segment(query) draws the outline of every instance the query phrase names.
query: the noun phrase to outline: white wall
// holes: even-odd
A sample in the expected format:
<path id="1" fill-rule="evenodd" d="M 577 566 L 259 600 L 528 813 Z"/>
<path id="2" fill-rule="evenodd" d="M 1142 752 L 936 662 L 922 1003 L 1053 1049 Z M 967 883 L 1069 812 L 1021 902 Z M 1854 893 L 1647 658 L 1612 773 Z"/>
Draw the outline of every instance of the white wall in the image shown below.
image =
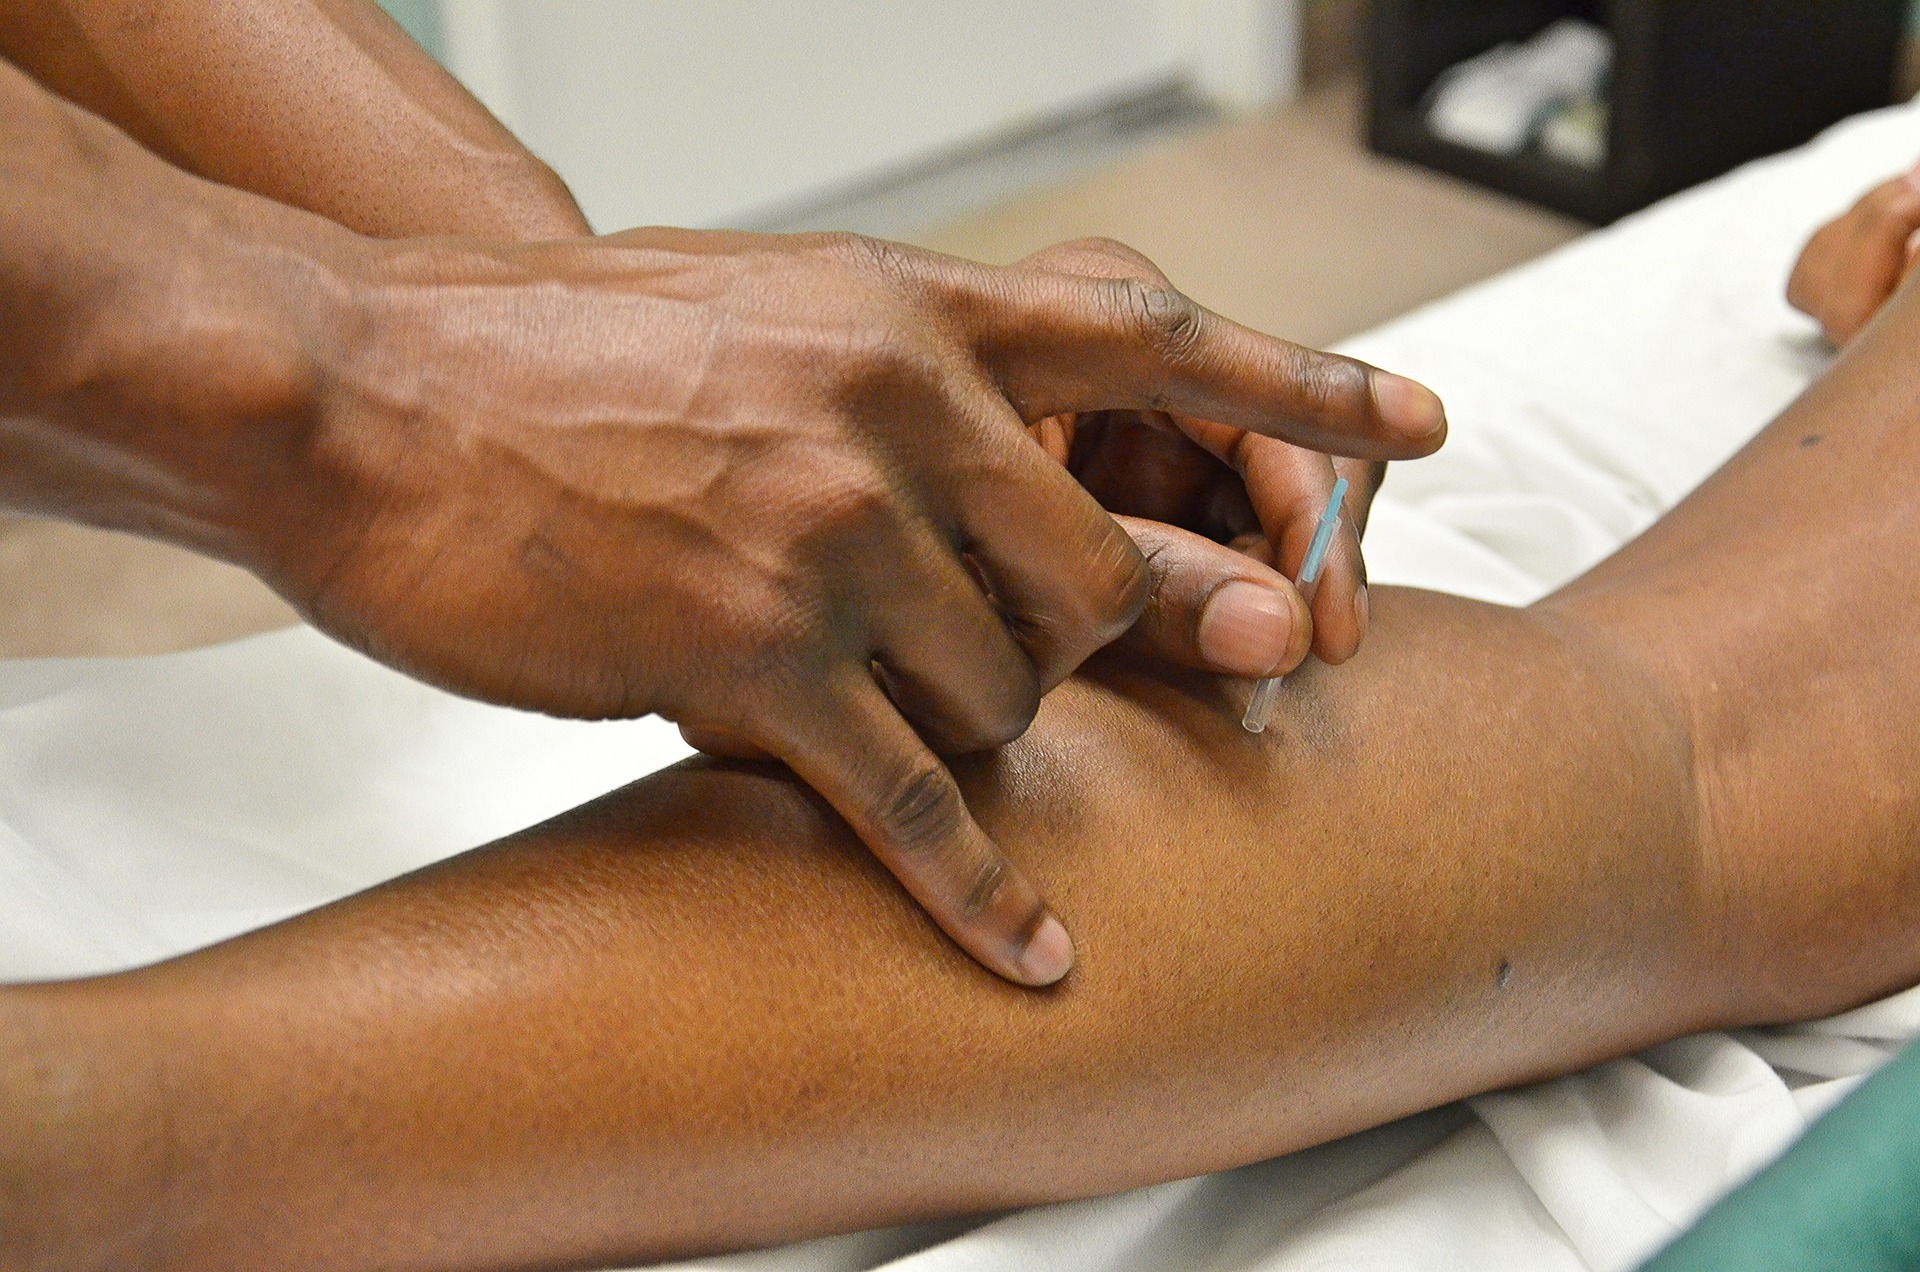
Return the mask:
<path id="1" fill-rule="evenodd" d="M 1297 0 L 445 0 L 441 16 L 449 66 L 570 183 L 597 229 L 643 224 L 722 225 L 756 220 L 961 146 L 1163 84 L 1185 81 L 1237 108 L 1290 93 L 1297 56 Z"/>

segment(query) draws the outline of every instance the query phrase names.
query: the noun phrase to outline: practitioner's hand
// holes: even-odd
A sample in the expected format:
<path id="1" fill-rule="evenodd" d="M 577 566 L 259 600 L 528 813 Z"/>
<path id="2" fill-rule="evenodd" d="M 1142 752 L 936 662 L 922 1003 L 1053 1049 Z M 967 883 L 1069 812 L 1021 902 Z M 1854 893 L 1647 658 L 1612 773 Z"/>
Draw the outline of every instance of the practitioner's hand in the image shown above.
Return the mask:
<path id="1" fill-rule="evenodd" d="M 1879 185 L 1858 201 L 1850 210 L 1818 230 L 1806 244 L 1792 272 L 1787 289 L 1788 302 L 1819 321 L 1828 339 L 1838 346 L 1850 340 L 1892 294 L 1920 258 L 1920 173 L 1918 169 Z"/>
<path id="2" fill-rule="evenodd" d="M 1367 621 L 1366 577 L 1360 542 L 1371 503 L 1386 471 L 1378 461 L 1340 459 L 1239 428 L 1158 410 L 1125 410 L 1052 417 L 1032 427 L 1036 437 L 1111 512 L 1175 525 L 1223 542 L 1234 542 L 1266 562 L 1296 575 L 1337 476 L 1350 479 L 1344 521 L 1311 599 L 1313 652 L 1330 664 L 1347 660 L 1364 637 Z M 1028 257 L 1015 267 L 1081 276 L 1136 281 L 1158 288 L 1172 285 L 1148 258 L 1112 240 L 1094 238 L 1059 244 Z M 1375 372 L 1374 394 L 1396 395 L 1413 410 L 1441 411 L 1429 391 L 1402 378 Z M 1301 350 L 1302 362 L 1324 357 Z"/>
<path id="3" fill-rule="evenodd" d="M 1206 671 L 1251 678 L 1280 673 L 1297 666 L 1307 655 L 1314 630 L 1307 603 L 1290 581 L 1253 555 L 1161 521 L 1116 516 L 1146 559 L 1150 581 L 1147 604 L 1131 629 L 1115 644 L 1153 658 Z"/>
<path id="4" fill-rule="evenodd" d="M 1132 627 L 1113 644 L 1152 658 L 1218 674 L 1257 678 L 1297 666 L 1307 655 L 1313 627 L 1306 603 L 1291 582 L 1253 554 L 1162 522 L 1121 515 L 1113 518 L 1134 542 L 1147 568 L 1147 599 Z M 706 752 L 736 759 L 771 760 L 767 751 L 724 732 L 682 726 L 689 741 Z"/>
<path id="5" fill-rule="evenodd" d="M 1365 365 L 1300 349 L 1220 320 L 1165 286 L 987 267 L 848 236 L 780 237 L 640 230 L 604 240 L 510 248 L 444 242 L 369 248 L 371 285 L 356 287 L 345 358 L 324 377 L 319 423 L 297 453 L 296 517 L 273 505 L 279 549 L 262 567 L 322 627 L 404 670 L 472 697 L 574 717 L 667 715 L 707 746 L 736 739 L 783 760 L 821 793 L 954 939 L 995 972 L 1025 983 L 1050 983 L 1071 966 L 1071 943 L 1034 888 L 975 824 L 939 755 L 993 746 L 1024 732 L 1043 694 L 1142 615 L 1154 575 L 1137 545 L 1025 431 L 1030 421 L 1089 410 L 1161 408 L 1371 458 L 1425 455 L 1442 441 L 1438 405 L 1410 389 L 1386 390 Z"/>

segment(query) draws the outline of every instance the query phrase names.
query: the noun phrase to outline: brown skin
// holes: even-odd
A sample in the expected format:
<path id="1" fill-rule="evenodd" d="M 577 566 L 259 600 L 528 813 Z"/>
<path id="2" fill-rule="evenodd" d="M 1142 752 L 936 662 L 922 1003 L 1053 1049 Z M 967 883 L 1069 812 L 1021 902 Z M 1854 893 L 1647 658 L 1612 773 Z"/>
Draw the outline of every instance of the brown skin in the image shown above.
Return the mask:
<path id="1" fill-rule="evenodd" d="M 1874 998 L 1920 979 L 1920 682 L 1911 675 L 1920 581 L 1896 564 L 1920 552 L 1920 288 L 1906 287 L 1810 391 L 1669 517 L 1586 577 L 1525 612 L 1404 589 L 1380 589 L 1372 638 L 1348 665 L 1290 677 L 1277 729 L 1256 740 L 1236 727 L 1244 685 L 1104 658 L 1047 702 L 1026 738 L 959 771 L 986 826 L 1021 853 L 1081 931 L 1083 961 L 1055 990 L 1026 994 L 985 974 L 945 942 L 821 800 L 777 767 L 689 762 L 517 836 L 272 928 L 140 971 L 1 994 L 1 1226 L 9 1267 L 591 1267 L 1095 1193 L 1253 1161 L 1478 1091 L 1565 1071 L 1693 1030 L 1805 1019 Z"/>
<path id="2" fill-rule="evenodd" d="M 365 0 L 276 0 L 240 5 L 221 0 L 88 0 L 82 3 L 37 2 L 0 5 L 0 54 L 68 100 L 92 110 L 185 170 L 319 214 L 375 238 L 457 234 L 512 240 L 570 238 L 590 233 L 585 219 L 558 177 L 528 151 L 379 8 Z M 1108 510 L 1184 527 L 1219 539 L 1308 537 L 1332 483 L 1327 457 L 1237 429 L 1151 412 L 1102 412 L 1072 448 L 1071 469 Z M 1385 469 L 1379 463 L 1341 460 L 1336 464 L 1353 482 L 1349 516 L 1314 600 L 1312 652 L 1331 664 L 1349 658 L 1364 633 L 1357 527 Z M 1295 663 L 1296 599 L 1283 581 L 1257 570 L 1250 581 L 1268 591 L 1266 622 L 1192 666 L 1250 675 Z M 1021 264 L 1029 269 L 1173 286 L 1149 259 L 1111 240 L 1087 239 L 1046 248 Z M 1071 436 L 1075 416 L 1037 425 L 1047 436 Z M 1215 584 L 1238 568 L 1221 561 L 1208 576 Z"/>
<path id="3" fill-rule="evenodd" d="M 1038 262 L 1002 271 L 844 235 L 791 238 L 661 230 L 529 245 L 463 237 L 374 242 L 280 204 L 187 178 L 100 121 L 0 67 L 0 159 L 13 200 L 1 215 L 0 314 L 11 342 L 0 397 L 0 503 L 179 541 L 252 568 L 324 629 L 405 671 L 487 700 L 586 717 L 657 713 L 785 759 L 836 806 L 953 937 L 998 973 L 1032 984 L 1065 974 L 1072 946 L 1038 893 L 970 816 L 942 758 L 1017 737 L 1045 692 L 1154 605 L 1162 563 L 1025 435 L 1028 423 L 1087 410 L 1158 410 L 1374 459 L 1430 452 L 1445 434 L 1438 402 L 1411 382 L 1250 332 L 1202 310 L 1158 279 L 1096 277 Z M 376 233 L 411 233 L 458 205 L 484 177 L 457 162 L 469 144 L 542 195 L 524 223 L 479 199 L 486 234 L 574 230 L 563 193 L 464 96 L 400 48 L 391 25 L 344 5 L 247 8 L 103 5 L 10 10 L 9 48 L 52 82 L 108 111 L 183 163 Z M 1284 670 L 1304 655 L 1312 629 L 1302 597 L 1259 562 L 1215 560 L 1205 586 L 1184 586 L 1185 645 L 1221 671 Z M 1253 502 L 1286 542 L 1326 463 L 1315 456 L 1296 482 L 1256 483 Z M 146 39 L 217 62 L 219 32 L 241 26 L 237 69 L 209 65 L 174 80 L 141 55 Z M 418 203 L 356 187 L 357 170 L 390 171 L 419 143 L 429 154 Z M 1323 655 L 1343 658 L 1359 640 L 1365 612 L 1351 592 L 1329 599 Z M 328 116 L 300 84 L 327 84 L 327 103 L 368 87 L 374 104 Z M 257 154 L 266 136 L 318 116 L 278 159 Z"/>
<path id="4" fill-rule="evenodd" d="M 552 239 L 586 235 L 590 228 L 564 185 L 375 4 L 354 0 L 0 0 L 0 55 L 58 95 L 114 123 L 149 150 L 188 172 L 327 217 L 361 233 L 384 238 L 458 234 L 501 239 Z"/>

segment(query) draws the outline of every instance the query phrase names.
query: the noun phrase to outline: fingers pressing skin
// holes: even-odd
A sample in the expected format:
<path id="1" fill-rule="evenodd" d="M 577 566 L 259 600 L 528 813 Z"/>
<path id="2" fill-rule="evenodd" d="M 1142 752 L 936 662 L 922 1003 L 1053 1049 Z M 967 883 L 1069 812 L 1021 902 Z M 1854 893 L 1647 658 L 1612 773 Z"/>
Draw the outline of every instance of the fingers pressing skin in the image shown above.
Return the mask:
<path id="1" fill-rule="evenodd" d="M 1043 689 L 1032 653 L 1019 642 L 992 590 L 983 590 L 969 560 L 954 555 L 949 544 L 929 533 L 912 537 L 893 558 L 879 565 L 884 574 L 872 584 L 876 594 L 892 590 L 918 599 L 918 604 L 880 607 L 868 618 L 873 673 L 900 713 L 910 721 L 928 745 L 941 754 L 962 754 L 1005 745 L 1025 732 L 1036 714 Z M 1109 582 L 1089 578 L 1077 593 L 1026 598 L 1063 614 L 1061 644 L 1071 643 L 1074 634 L 1085 630 L 1080 611 L 1099 605 Z"/>
<path id="2" fill-rule="evenodd" d="M 1313 625 L 1303 598 L 1286 578 L 1249 556 L 1196 535 L 1156 522 L 1124 517 L 1118 519 L 1143 553 L 1151 581 L 1149 600 L 1140 617 L 1119 644 L 1152 657 L 1206 671 L 1250 678 L 1285 674 L 1306 658 Z"/>
<path id="3" fill-rule="evenodd" d="M 1145 519 L 1118 517 L 1117 521 L 1132 539 L 1145 563 L 1149 595 L 1137 620 L 1116 644 L 1147 656 L 1212 673 L 1251 678 L 1283 674 L 1298 666 L 1309 651 L 1314 626 L 1304 598 L 1289 580 L 1255 556 L 1177 528 Z M 687 743 L 706 753 L 726 758 L 762 761 L 771 757 L 765 749 L 732 731 L 689 723 L 680 726 Z"/>
<path id="4" fill-rule="evenodd" d="M 1439 446 L 1445 419 L 1424 390 L 1225 322 L 1156 278 L 1093 278 L 983 266 L 854 235 L 763 235 L 656 228 L 524 244 L 458 237 L 377 241 L 215 183 L 191 181 L 86 114 L 43 99 L 0 64 L 0 87 L 33 111 L 30 228 L 72 263 L 131 233 L 161 263 L 188 261 L 213 325 L 261 339 L 126 346 L 80 419 L 52 384 L 26 407 L 60 423 L 29 443 L 37 466 L 69 485 L 39 498 L 81 517 L 131 497 L 120 513 L 245 564 L 333 636 L 424 682 L 501 705 L 590 719 L 667 715 L 715 747 L 777 755 L 821 791 L 958 940 L 998 971 L 1030 983 L 1057 979 L 1072 959 L 1064 932 L 976 826 L 930 746 L 984 744 L 1024 727 L 1034 695 L 1132 623 L 1148 598 L 1140 549 L 1020 428 L 1050 413 L 1163 406 L 1363 457 L 1418 455 Z M 118 258 L 54 297 L 81 334 L 132 267 Z M 125 193 L 109 231 L 60 240 L 62 214 L 105 188 Z M 208 429 L 253 438 L 246 448 L 201 446 Z M 35 367 L 74 352 L 57 341 L 33 345 Z M 910 559 L 929 543 L 940 559 L 932 573 Z M 255 279 L 254 258 L 288 265 Z M 129 463 L 155 480 L 123 481 Z"/>
<path id="5" fill-rule="evenodd" d="M 1068 973 L 1074 960 L 1071 939 L 1034 887 L 975 822 L 952 775 L 869 678 L 839 674 L 825 688 L 824 698 L 801 714 L 797 733 L 768 747 L 835 808 L 884 865 L 952 939 L 987 968 L 1016 983 L 1044 987 Z"/>
<path id="6" fill-rule="evenodd" d="M 1920 233 L 1920 169 L 1884 183 L 1868 193 L 1846 213 L 1815 232 L 1796 262 L 1786 290 L 1788 302 L 1819 321 L 1828 339 L 1837 345 L 1850 341 L 1895 290 L 1914 263 L 1914 237 Z"/>
<path id="7" fill-rule="evenodd" d="M 1138 618 L 1117 644 L 1142 655 L 1208 672 L 1248 678 L 1284 674 L 1296 667 L 1308 654 L 1314 627 L 1305 600 L 1289 580 L 1252 555 L 1163 523 L 1124 516 L 1115 519 L 1135 544 L 1145 564 L 1149 595 Z M 741 735 L 717 727 L 683 723 L 680 731 L 689 744 L 710 755 L 741 760 L 771 759 L 769 752 Z"/>

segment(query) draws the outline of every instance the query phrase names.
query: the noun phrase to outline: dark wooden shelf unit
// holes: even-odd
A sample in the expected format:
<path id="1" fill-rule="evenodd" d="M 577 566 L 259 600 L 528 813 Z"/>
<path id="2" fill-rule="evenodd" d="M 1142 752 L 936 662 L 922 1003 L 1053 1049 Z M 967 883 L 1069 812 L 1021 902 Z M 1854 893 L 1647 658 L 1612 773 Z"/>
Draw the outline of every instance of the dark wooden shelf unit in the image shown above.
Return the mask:
<path id="1" fill-rule="evenodd" d="M 1840 118 L 1889 103 L 1907 16 L 1906 0 L 1436 0 L 1374 0 L 1370 21 L 1368 141 L 1375 151 L 1432 167 L 1597 223 L 1605 223 L 1756 157 L 1798 145 Z M 1570 166 L 1532 152 L 1509 158 L 1447 143 L 1428 131 L 1422 113 L 1425 94 L 1444 69 L 1507 40 L 1525 39 L 1561 16 L 1579 16 L 1609 29 L 1615 41 L 1607 161 L 1599 171 Z"/>

